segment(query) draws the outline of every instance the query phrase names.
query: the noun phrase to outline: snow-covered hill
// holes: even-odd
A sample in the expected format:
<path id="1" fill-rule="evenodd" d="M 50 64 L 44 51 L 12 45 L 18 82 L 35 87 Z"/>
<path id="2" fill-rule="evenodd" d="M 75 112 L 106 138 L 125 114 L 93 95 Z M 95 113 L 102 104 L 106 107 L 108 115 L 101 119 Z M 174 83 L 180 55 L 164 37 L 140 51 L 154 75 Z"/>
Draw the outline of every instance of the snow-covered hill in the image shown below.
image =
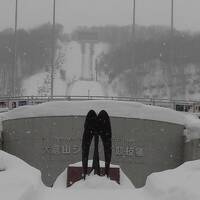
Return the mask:
<path id="1" fill-rule="evenodd" d="M 58 58 L 58 62 L 56 67 L 55 65 L 54 86 L 54 95 L 81 95 L 88 96 L 88 92 L 91 95 L 101 95 L 101 96 L 105 95 L 105 91 L 102 84 L 99 82 L 94 81 L 96 78 L 96 74 L 95 63 L 101 54 L 109 51 L 109 45 L 104 43 L 98 43 L 94 45 L 93 68 L 93 80 L 89 81 L 90 80 L 78 81 L 81 79 L 82 61 L 81 45 L 75 41 L 70 42 L 66 43 L 57 42 L 60 47 L 57 53 L 57 57 L 61 57 L 60 62 Z M 27 96 L 36 95 L 50 95 L 50 71 L 47 72 L 43 71 L 32 76 L 27 78 L 22 81 L 22 94 Z M 90 46 L 86 45 L 85 54 L 85 66 L 89 65 L 89 47 Z"/>
<path id="2" fill-rule="evenodd" d="M 170 98 L 175 99 L 196 100 L 200 100 L 200 67 L 196 64 L 190 64 L 183 66 L 174 66 L 170 72 L 169 66 L 159 60 L 150 61 L 141 66 L 138 67 L 134 70 L 129 70 L 122 73 L 115 77 L 113 81 L 108 83 L 108 74 L 106 74 L 101 70 L 98 71 L 98 77 L 96 75 L 96 68 L 95 64 L 96 60 L 100 59 L 101 55 L 108 52 L 110 48 L 108 44 L 102 43 L 96 43 L 94 47 L 93 68 L 92 73 L 93 81 L 97 78 L 100 86 L 99 88 L 103 88 L 104 92 L 110 96 L 128 96 L 152 98 L 164 99 L 168 99 Z M 59 67 L 56 67 L 54 93 L 56 95 L 66 95 L 71 92 L 72 84 L 81 79 L 83 57 L 80 44 L 76 41 L 72 41 L 67 43 L 63 43 L 59 42 L 59 52 L 56 53 L 62 56 L 63 60 Z M 40 72 L 22 81 L 22 95 L 50 95 L 50 72 Z M 90 61 L 89 54 L 90 50 L 89 45 L 86 45 L 84 63 L 86 66 L 90 66 L 89 59 Z M 80 95 L 88 95 L 88 91 L 92 83 L 88 84 L 88 89 L 82 91 L 81 87 L 77 90 L 81 91 Z M 101 95 L 102 93 L 101 89 L 93 95 Z M 87 67 L 85 73 L 90 73 Z M 98 84 L 94 82 L 94 88 Z M 73 95 L 79 95 L 77 92 Z M 77 88 L 77 82 L 75 87 Z"/>
<path id="3" fill-rule="evenodd" d="M 68 86 L 67 94 L 70 96 L 104 96 L 106 95 L 106 91 L 105 90 L 101 84 L 100 82 L 94 81 L 75 81 L 69 88 Z"/>
<path id="4" fill-rule="evenodd" d="M 128 70 L 120 74 L 113 80 L 111 84 L 112 88 L 115 92 L 121 96 L 128 96 L 132 95 L 135 97 L 140 97 L 160 99 L 171 99 L 169 98 L 175 99 L 196 100 L 200 100 L 200 66 L 196 64 L 190 64 L 183 66 L 177 67 L 179 66 L 174 66 L 170 73 L 169 66 L 159 60 L 154 60 L 146 63 L 144 65 L 136 67 L 136 70 Z"/>

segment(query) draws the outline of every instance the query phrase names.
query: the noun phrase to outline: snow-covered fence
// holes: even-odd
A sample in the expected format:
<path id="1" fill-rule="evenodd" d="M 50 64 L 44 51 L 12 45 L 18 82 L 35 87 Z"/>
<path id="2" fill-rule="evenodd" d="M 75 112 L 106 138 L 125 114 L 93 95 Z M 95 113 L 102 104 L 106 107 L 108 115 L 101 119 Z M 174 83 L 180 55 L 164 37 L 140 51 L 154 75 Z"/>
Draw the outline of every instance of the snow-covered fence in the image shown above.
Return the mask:
<path id="1" fill-rule="evenodd" d="M 0 97 L 0 108 L 7 108 L 12 109 L 20 106 L 29 105 L 33 105 L 51 101 L 78 101 L 83 100 L 81 101 L 88 100 L 109 100 L 134 102 L 138 102 L 143 103 L 147 105 L 151 105 L 156 106 L 170 108 L 175 110 L 189 112 L 187 111 L 194 112 L 194 107 L 200 102 L 196 101 L 176 100 L 164 99 L 144 98 L 125 97 L 107 96 L 54 96 L 52 99 L 51 96 L 18 96 L 16 97 Z"/>

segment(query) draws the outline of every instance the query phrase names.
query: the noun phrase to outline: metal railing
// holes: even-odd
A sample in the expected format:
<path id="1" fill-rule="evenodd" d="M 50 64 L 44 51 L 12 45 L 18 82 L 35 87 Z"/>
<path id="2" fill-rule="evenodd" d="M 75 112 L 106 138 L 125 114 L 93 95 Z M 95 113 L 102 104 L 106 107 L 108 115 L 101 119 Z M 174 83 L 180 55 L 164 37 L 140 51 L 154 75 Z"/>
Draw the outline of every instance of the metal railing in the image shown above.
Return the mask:
<path id="1" fill-rule="evenodd" d="M 4 96 L 0 97 L 0 107 L 2 107 L 3 103 L 2 105 L 3 102 L 5 106 L 10 108 L 11 110 L 13 107 L 17 107 L 23 105 L 31 105 L 52 101 L 75 101 L 94 100 L 110 100 L 132 102 L 138 102 L 143 103 L 147 105 L 151 105 L 169 108 L 176 109 L 176 105 L 186 105 L 191 106 L 195 104 L 199 103 L 199 101 L 195 101 L 177 100 L 164 99 L 144 98 L 122 97 L 110 96 L 53 96 L 53 98 L 50 96 L 19 96 L 13 97 L 7 96 Z M 15 106 L 13 106 L 13 103 L 15 103 Z"/>

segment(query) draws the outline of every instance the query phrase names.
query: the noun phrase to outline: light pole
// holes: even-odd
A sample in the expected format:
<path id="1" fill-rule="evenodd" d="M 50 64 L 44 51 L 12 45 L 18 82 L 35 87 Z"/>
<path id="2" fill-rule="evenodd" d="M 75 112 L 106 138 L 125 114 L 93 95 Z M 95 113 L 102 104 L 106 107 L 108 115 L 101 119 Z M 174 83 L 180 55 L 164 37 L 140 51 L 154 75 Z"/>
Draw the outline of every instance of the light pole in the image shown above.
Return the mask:
<path id="1" fill-rule="evenodd" d="M 174 28 L 174 0 L 171 0 L 171 36 L 173 36 Z"/>
<path id="2" fill-rule="evenodd" d="M 171 0 L 171 51 L 173 57 L 173 46 L 174 32 L 174 0 Z M 173 59 L 172 60 L 173 62 Z"/>
<path id="3" fill-rule="evenodd" d="M 133 50 L 132 55 L 132 64 L 134 68 L 135 62 L 135 27 L 136 23 L 135 25 L 136 19 L 136 0 L 133 0 L 133 15 L 132 30 L 132 45 L 133 43 L 132 49 L 133 47 L 132 52 Z"/>
<path id="4" fill-rule="evenodd" d="M 170 39 L 171 40 L 170 44 L 171 42 L 170 47 L 170 54 L 171 66 L 171 70 L 173 69 L 174 61 L 174 43 L 173 45 L 174 39 L 174 0 L 171 0 L 171 31 L 170 36 L 171 34 Z"/>
<path id="5" fill-rule="evenodd" d="M 15 23 L 14 38 L 14 58 L 13 65 L 12 74 L 12 78 L 11 83 L 12 81 L 11 91 L 11 95 L 14 96 L 15 96 L 16 79 L 17 65 L 17 35 L 18 19 L 18 0 L 16 0 L 15 3 Z"/>
<path id="6" fill-rule="evenodd" d="M 131 67 L 135 75 L 136 78 L 136 70 L 137 72 L 136 68 L 135 63 L 136 65 L 136 59 L 135 61 L 136 57 L 135 54 L 136 50 L 135 46 L 136 42 L 136 33 L 135 35 L 136 29 L 135 30 L 136 24 L 136 0 L 131 1 L 133 2 L 132 9 L 132 26 L 131 43 Z M 137 83 L 137 79 L 134 79 L 134 81 L 132 81 L 132 86 L 131 84 L 132 90 L 132 92 L 136 98 L 137 94 L 137 89 L 138 85 Z"/>
<path id="7" fill-rule="evenodd" d="M 134 41 L 135 38 L 135 28 L 136 14 L 136 0 L 133 0 L 133 18 L 132 31 L 132 35 Z"/>
<path id="8" fill-rule="evenodd" d="M 171 37 L 170 35 L 171 39 L 171 51 L 170 49 L 171 53 L 171 65 L 173 68 L 173 49 L 174 51 L 173 46 L 174 32 L 174 0 L 171 0 Z"/>
<path id="9" fill-rule="evenodd" d="M 52 34 L 52 48 L 51 63 L 51 99 L 53 99 L 54 91 L 54 68 L 55 62 L 54 64 L 55 58 L 55 18 L 56 4 L 55 0 L 53 0 L 53 19 Z"/>
<path id="10" fill-rule="evenodd" d="M 170 59 L 169 74 L 169 85 L 171 85 L 170 92 L 170 99 L 172 99 L 173 95 L 173 86 L 172 73 L 174 65 L 174 43 L 173 45 L 174 39 L 174 0 L 171 0 L 171 22 L 170 37 Z"/>

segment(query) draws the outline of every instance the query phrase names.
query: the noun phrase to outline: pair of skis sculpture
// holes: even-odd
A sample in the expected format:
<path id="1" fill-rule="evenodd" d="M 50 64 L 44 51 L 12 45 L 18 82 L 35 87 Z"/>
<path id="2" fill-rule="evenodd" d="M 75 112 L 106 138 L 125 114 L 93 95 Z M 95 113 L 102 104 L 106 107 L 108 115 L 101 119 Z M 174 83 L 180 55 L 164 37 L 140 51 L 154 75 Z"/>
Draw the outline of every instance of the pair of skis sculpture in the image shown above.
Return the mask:
<path id="1" fill-rule="evenodd" d="M 109 172 L 111 159 L 112 149 L 112 137 L 110 120 L 109 116 L 106 111 L 102 110 L 97 116 L 96 112 L 94 110 L 90 110 L 87 115 L 86 118 L 84 126 L 84 131 L 82 141 L 82 159 L 83 173 L 83 177 L 85 180 L 87 173 L 88 175 L 88 165 L 89 151 L 93 137 L 94 139 L 94 153 L 93 157 L 92 172 L 94 169 L 94 174 L 101 176 L 100 166 L 99 161 L 99 152 L 98 148 L 99 138 L 100 137 L 102 141 L 104 149 L 105 163 L 105 174 L 103 174 L 103 175 L 107 175 L 109 178 Z"/>

